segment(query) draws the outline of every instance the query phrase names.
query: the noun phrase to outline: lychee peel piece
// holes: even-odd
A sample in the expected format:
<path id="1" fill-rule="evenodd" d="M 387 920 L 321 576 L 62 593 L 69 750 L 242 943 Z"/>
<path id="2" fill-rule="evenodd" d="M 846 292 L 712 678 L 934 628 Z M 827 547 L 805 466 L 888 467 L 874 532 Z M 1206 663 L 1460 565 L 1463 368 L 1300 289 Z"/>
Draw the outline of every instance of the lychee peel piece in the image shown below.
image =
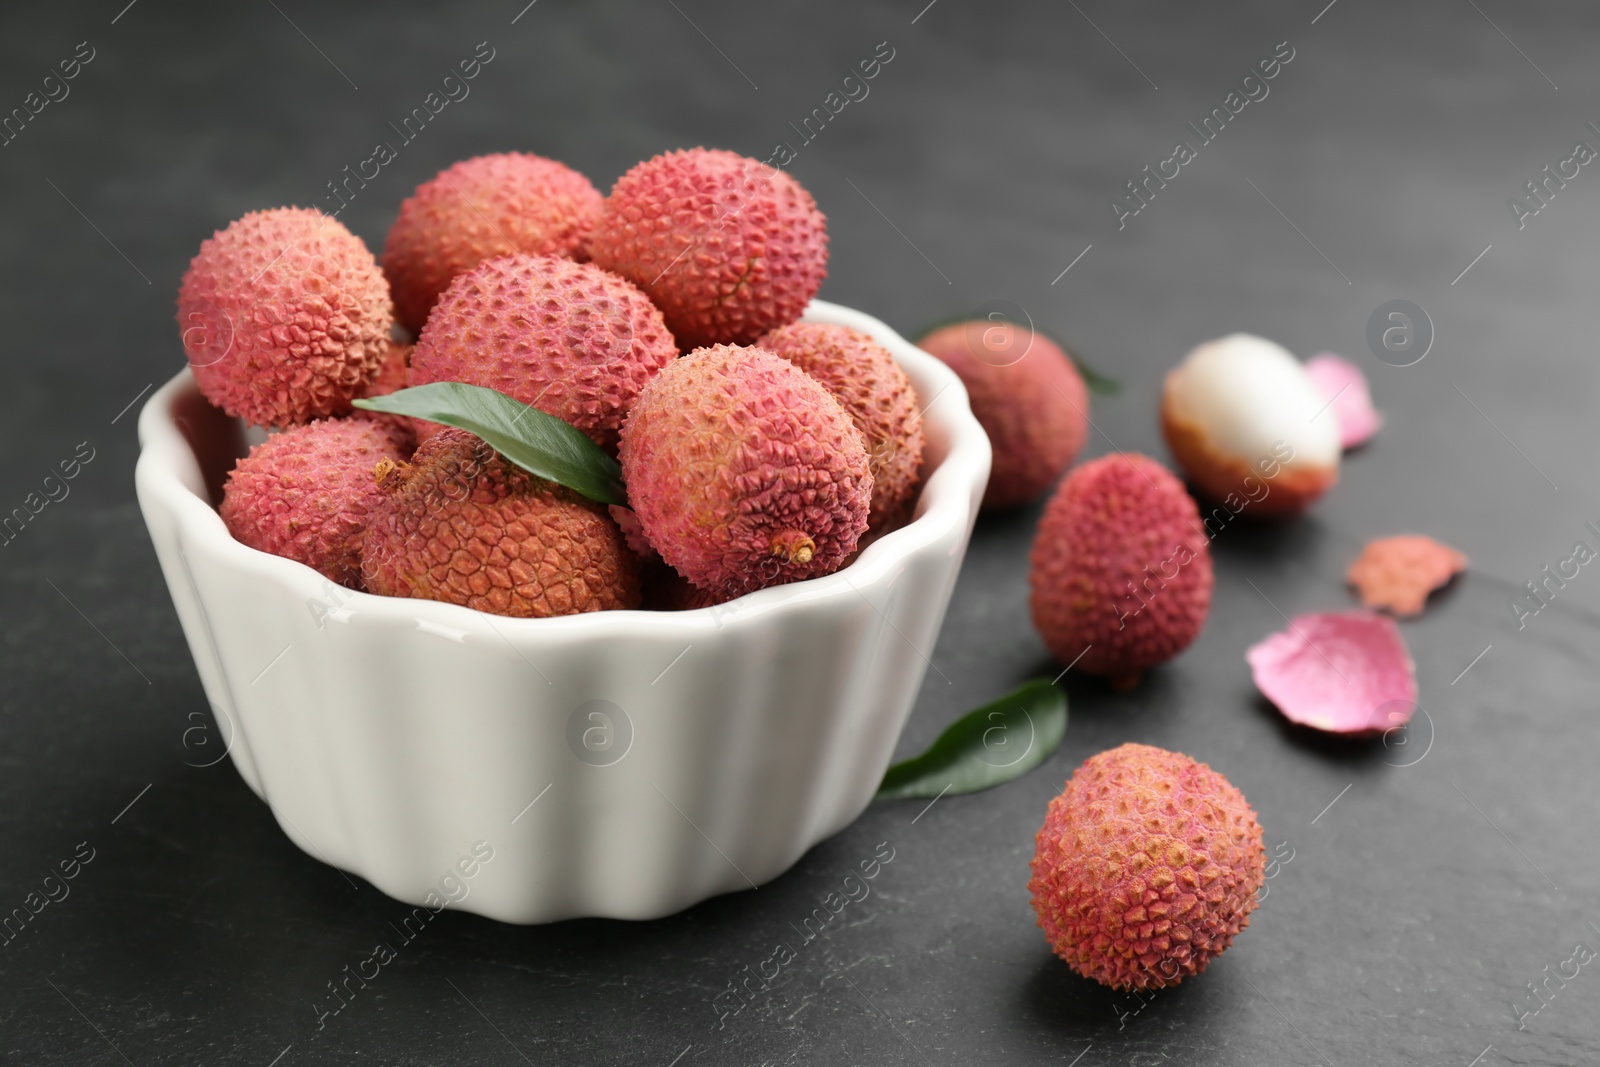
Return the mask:
<path id="1" fill-rule="evenodd" d="M 1433 591 L 1446 585 L 1467 567 L 1467 557 L 1455 549 L 1423 535 L 1400 535 L 1370 541 L 1347 571 L 1347 579 L 1359 592 L 1362 602 L 1366 607 L 1388 609 L 1398 616 L 1415 616 L 1423 611 L 1428 597 Z"/>
<path id="2" fill-rule="evenodd" d="M 1373 405 L 1367 379 L 1359 366 L 1333 353 L 1320 353 L 1305 364 L 1306 373 L 1331 406 L 1331 412 L 1338 421 L 1342 448 L 1347 450 L 1364 444 L 1374 436 L 1382 426 L 1383 418 Z"/>
<path id="3" fill-rule="evenodd" d="M 1246 655 L 1257 688 L 1292 722 L 1335 734 L 1374 734 L 1401 727 L 1409 721 L 1417 706 L 1416 667 L 1394 620 L 1373 612 L 1355 611 L 1302 614 L 1292 619 L 1286 631 L 1274 634 L 1249 649 Z"/>

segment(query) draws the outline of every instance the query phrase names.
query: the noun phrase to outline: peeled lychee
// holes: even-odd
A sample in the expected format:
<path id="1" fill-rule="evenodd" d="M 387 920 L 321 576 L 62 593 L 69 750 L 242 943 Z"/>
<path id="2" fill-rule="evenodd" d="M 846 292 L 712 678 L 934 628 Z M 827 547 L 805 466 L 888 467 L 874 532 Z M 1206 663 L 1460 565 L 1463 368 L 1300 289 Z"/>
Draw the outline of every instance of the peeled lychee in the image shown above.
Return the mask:
<path id="1" fill-rule="evenodd" d="M 1266 875 L 1262 830 L 1244 795 L 1217 772 L 1187 756 L 1142 744 L 1126 744 L 1087 759 L 1050 803 L 1038 834 L 1029 887 L 1038 921 L 1054 951 L 1080 975 L 1119 990 L 1164 988 L 1202 971 L 1247 925 Z"/>
<path id="2" fill-rule="evenodd" d="M 575 426 L 614 454 L 622 421 L 645 383 L 677 356 L 677 348 L 658 311 L 634 285 L 595 266 L 549 256 L 512 255 L 488 260 L 455 278 L 428 319 L 410 360 L 410 385 L 454 380 L 495 389 Z"/>
<path id="3" fill-rule="evenodd" d="M 481 440 L 463 430 L 445 429 L 421 444 L 411 462 L 387 467 L 379 472 L 381 499 L 373 509 L 362 554 L 362 575 L 370 591 L 381 595 L 439 600 L 501 615 L 543 617 L 639 606 L 640 588 L 636 564 L 620 533 L 601 506 L 512 465 Z"/>
<path id="4" fill-rule="evenodd" d="M 397 316 L 406 329 L 419 333 L 437 299 L 453 278 L 488 258 L 515 253 L 580 258 L 585 240 L 599 214 L 602 197 L 586 177 L 562 163 L 529 153 L 501 153 L 472 158 L 456 163 L 421 185 L 402 204 L 383 251 L 383 267 L 392 287 Z"/>
<path id="5" fill-rule="evenodd" d="M 275 433 L 239 461 L 227 479 L 219 512 L 233 537 L 247 546 L 304 563 L 341 585 L 359 588 L 361 548 L 370 512 L 381 497 L 373 475 L 379 461 L 399 461 L 411 454 L 412 436 L 403 424 L 359 419 L 329 419 Z"/>
<path id="6" fill-rule="evenodd" d="M 637 283 L 664 312 L 668 326 L 685 349 L 720 343 L 749 345 L 770 330 L 797 320 L 825 278 L 827 257 L 825 220 L 809 194 L 786 172 L 728 151 L 698 148 L 666 153 L 639 164 L 618 179 L 606 200 L 588 245 L 592 261 Z"/>
<path id="7" fill-rule="evenodd" d="M 1214 578 L 1208 543 L 1195 504 L 1176 477 L 1159 464 L 1143 455 L 1118 453 L 1087 462 L 1071 472 L 1048 504 L 1040 521 L 1031 556 L 1031 603 L 1034 622 L 1052 655 L 1084 672 L 1105 676 L 1119 689 L 1133 686 L 1142 672 L 1166 661 L 1188 646 L 1201 631 L 1209 611 Z"/>
<path id="8" fill-rule="evenodd" d="M 794 365 L 762 349 L 720 345 L 690 352 L 661 371 L 642 391 L 623 429 L 620 458 L 630 500 L 647 540 L 674 569 L 702 589 L 726 597 L 832 572 L 854 551 L 867 523 L 873 481 L 862 437 L 848 413 L 825 388 Z"/>
<path id="9" fill-rule="evenodd" d="M 976 321 L 947 325 L 925 336 L 918 345 L 948 365 L 964 381 L 972 411 L 989 436 L 993 450 L 992 471 L 982 504 L 985 509 L 1003 509 L 1031 503 L 1048 491 L 1071 465 L 1087 438 L 1089 400 L 1084 381 L 1068 355 L 1049 338 L 1008 321 Z"/>
<path id="10" fill-rule="evenodd" d="M 801 322 L 779 328 L 763 337 L 758 346 L 793 363 L 827 388 L 849 413 L 864 436 L 873 479 L 869 527 L 876 531 L 899 523 L 909 509 L 920 478 L 923 438 L 919 402 L 913 385 L 888 350 L 861 331 L 839 324 Z"/>
<path id="11" fill-rule="evenodd" d="M 375 376 L 389 344 L 392 317 L 388 285 L 367 247 L 334 218 L 310 209 L 284 208 L 250 213 L 203 242 L 185 274 L 178 298 L 177 317 L 191 371 L 205 397 L 229 414 L 261 426 L 282 427 L 346 412 Z"/>
<path id="12" fill-rule="evenodd" d="M 1341 453 L 1341 432 L 1338 414 L 1299 361 L 1279 344 L 1252 335 L 1235 334 L 1199 346 L 1166 377 L 1161 410 L 1162 430 L 1176 462 L 1203 493 L 1236 513 L 1242 510 L 1261 516 L 1296 514 L 1336 483 Z"/>

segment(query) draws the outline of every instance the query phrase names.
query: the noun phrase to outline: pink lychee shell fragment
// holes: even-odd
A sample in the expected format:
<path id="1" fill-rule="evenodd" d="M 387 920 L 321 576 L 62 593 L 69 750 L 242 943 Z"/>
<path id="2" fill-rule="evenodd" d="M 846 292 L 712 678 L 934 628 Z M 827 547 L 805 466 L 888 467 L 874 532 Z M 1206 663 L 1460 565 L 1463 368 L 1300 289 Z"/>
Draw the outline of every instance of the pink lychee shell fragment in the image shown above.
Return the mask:
<path id="1" fill-rule="evenodd" d="M 1286 632 L 1274 633 L 1245 654 L 1258 689 L 1291 721 L 1330 733 L 1347 735 L 1383 732 L 1406 724 L 1416 708 L 1417 689 L 1414 663 L 1394 620 L 1370 610 L 1303 614 L 1293 619 Z"/>
<path id="2" fill-rule="evenodd" d="M 1321 353 L 1307 362 L 1305 369 L 1320 392 L 1330 400 L 1333 414 L 1338 420 L 1342 448 L 1349 449 L 1362 445 L 1373 437 L 1382 425 L 1382 415 L 1374 407 L 1365 375 L 1357 365 L 1333 353 Z"/>
<path id="3" fill-rule="evenodd" d="M 1423 535 L 1400 535 L 1371 541 L 1347 570 L 1347 580 L 1358 589 L 1364 607 L 1388 609 L 1398 616 L 1415 616 L 1422 612 L 1431 593 L 1447 584 L 1467 567 L 1467 557 L 1454 548 Z"/>

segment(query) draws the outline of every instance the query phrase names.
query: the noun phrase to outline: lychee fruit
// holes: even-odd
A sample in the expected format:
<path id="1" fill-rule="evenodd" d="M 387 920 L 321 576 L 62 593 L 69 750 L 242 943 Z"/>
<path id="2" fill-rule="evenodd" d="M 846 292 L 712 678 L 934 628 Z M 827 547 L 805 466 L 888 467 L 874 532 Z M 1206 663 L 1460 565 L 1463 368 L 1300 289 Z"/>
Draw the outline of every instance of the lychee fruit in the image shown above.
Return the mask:
<path id="1" fill-rule="evenodd" d="M 362 398 L 371 398 L 389 395 L 407 387 L 410 356 L 415 346 L 409 343 L 391 340 L 388 350 L 381 360 L 378 374 L 361 393 Z M 417 439 L 419 427 L 424 427 L 431 433 L 438 425 L 406 416 L 375 411 L 355 407 L 350 414 L 351 418 L 390 424 L 400 427 L 409 438 Z"/>
<path id="2" fill-rule="evenodd" d="M 296 425 L 321 417 L 345 413 L 376 375 L 389 343 L 392 317 L 388 285 L 375 260 L 363 243 L 332 217 L 310 209 L 284 208 L 250 213 L 204 241 L 183 278 L 177 304 L 178 323 L 192 374 L 206 398 L 229 414 L 268 428 Z"/>
<path id="3" fill-rule="evenodd" d="M 1158 463 L 1142 455 L 1118 453 L 1087 462 L 1071 472 L 1048 503 L 1039 524 L 1031 556 L 1031 604 L 1034 623 L 1052 655 L 1084 672 L 1107 677 L 1116 688 L 1130 688 L 1144 671 L 1166 661 L 1188 646 L 1201 631 L 1210 608 L 1214 574 L 1208 541 L 1195 504 L 1178 479 Z"/>
<path id="4" fill-rule="evenodd" d="M 719 345 L 690 352 L 665 368 L 641 391 L 622 433 L 620 460 L 631 503 L 644 534 L 669 565 L 702 589 L 726 597 L 832 572 L 852 553 L 866 528 L 873 482 L 863 438 L 848 413 L 824 387 L 793 364 L 760 348 Z"/>
<path id="5" fill-rule="evenodd" d="M 388 395 L 407 387 L 410 360 L 414 345 L 408 343 L 391 340 L 381 359 L 378 373 L 361 394 L 365 398 Z M 358 409 L 352 414 L 375 414 Z"/>
<path id="6" fill-rule="evenodd" d="M 798 322 L 780 328 L 763 337 L 758 346 L 791 362 L 826 387 L 852 417 L 864 437 L 874 482 L 868 528 L 875 531 L 898 525 L 908 511 L 919 482 L 924 439 L 916 390 L 888 350 L 862 331 L 840 324 Z"/>
<path id="7" fill-rule="evenodd" d="M 1299 361 L 1279 344 L 1252 335 L 1236 334 L 1200 345 L 1166 377 L 1161 408 L 1162 430 L 1176 463 L 1205 496 L 1237 513 L 1246 509 L 1258 516 L 1289 515 L 1303 510 L 1337 481 L 1341 452 L 1341 432 L 1338 414 Z"/>
<path id="8" fill-rule="evenodd" d="M 609 505 L 608 512 L 620 529 L 629 548 L 642 563 L 660 560 L 659 555 L 646 537 L 635 513 L 630 507 L 618 505 Z"/>
<path id="9" fill-rule="evenodd" d="M 575 426 L 614 455 L 622 422 L 644 384 L 679 354 L 659 312 L 642 292 L 625 280 L 598 267 L 549 256 L 512 255 L 487 260 L 452 280 L 425 326 L 410 360 L 410 385 L 454 381 L 495 389 Z"/>
<path id="10" fill-rule="evenodd" d="M 220 514 L 233 537 L 247 546 L 304 563 L 341 585 L 359 589 L 361 547 L 371 509 L 382 498 L 374 479 L 374 467 L 381 461 L 397 462 L 410 455 L 413 442 L 409 430 L 399 423 L 354 419 L 327 419 L 275 433 L 239 460 L 226 481 Z"/>
<path id="11" fill-rule="evenodd" d="M 1031 503 L 1048 491 L 1071 465 L 1087 438 L 1089 400 L 1084 380 L 1068 355 L 1049 338 L 1012 322 L 975 320 L 947 325 L 926 335 L 918 344 L 954 370 L 967 389 L 971 410 L 990 438 L 993 454 L 991 475 L 982 503 L 983 509 L 1005 509 Z"/>
<path id="12" fill-rule="evenodd" d="M 488 258 L 515 253 L 581 258 L 585 240 L 599 214 L 602 196 L 585 176 L 562 163 L 530 153 L 502 153 L 476 157 L 456 163 L 421 185 L 403 202 L 388 235 L 383 255 L 383 268 L 392 286 L 397 316 L 406 329 L 419 333 L 436 301 L 453 278 Z"/>
<path id="13" fill-rule="evenodd" d="M 685 349 L 721 343 L 749 345 L 768 331 L 798 319 L 825 278 L 827 257 L 826 221 L 810 195 L 786 172 L 728 151 L 698 148 L 666 153 L 636 165 L 615 182 L 587 244 L 592 261 L 638 284 L 662 310 L 669 328 Z"/>
<path id="14" fill-rule="evenodd" d="M 1079 974 L 1118 990 L 1164 988 L 1202 971 L 1247 925 L 1266 875 L 1262 830 L 1246 797 L 1221 774 L 1183 754 L 1141 744 L 1125 744 L 1087 759 L 1050 803 L 1037 839 L 1029 887 L 1038 921 L 1054 951 Z"/>
<path id="15" fill-rule="evenodd" d="M 386 465 L 377 472 L 381 499 L 373 508 L 363 548 L 362 575 L 369 591 L 382 595 L 440 600 L 500 615 L 542 617 L 637 607 L 641 599 L 637 566 L 620 533 L 601 506 L 511 464 L 480 439 L 461 429 L 445 429 L 421 443 L 410 463 Z"/>

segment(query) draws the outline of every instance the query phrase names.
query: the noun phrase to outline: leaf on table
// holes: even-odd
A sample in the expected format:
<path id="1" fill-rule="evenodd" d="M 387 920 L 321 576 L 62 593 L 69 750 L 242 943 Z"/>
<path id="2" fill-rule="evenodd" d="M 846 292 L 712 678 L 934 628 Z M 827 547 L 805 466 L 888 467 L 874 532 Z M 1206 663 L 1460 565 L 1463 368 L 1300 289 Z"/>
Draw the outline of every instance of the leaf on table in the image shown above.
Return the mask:
<path id="1" fill-rule="evenodd" d="M 1091 393 L 1104 396 L 1114 395 L 1120 391 L 1122 387 L 1120 381 L 1098 372 L 1075 353 L 1069 352 L 1076 368 Z"/>
<path id="2" fill-rule="evenodd" d="M 1009 782 L 1041 764 L 1060 744 L 1067 728 L 1067 700 L 1064 691 L 1047 680 L 1031 681 L 993 702 L 968 713 L 945 729 L 926 752 L 888 768 L 876 797 L 883 798 L 935 797 L 946 794 L 971 793 Z"/>

